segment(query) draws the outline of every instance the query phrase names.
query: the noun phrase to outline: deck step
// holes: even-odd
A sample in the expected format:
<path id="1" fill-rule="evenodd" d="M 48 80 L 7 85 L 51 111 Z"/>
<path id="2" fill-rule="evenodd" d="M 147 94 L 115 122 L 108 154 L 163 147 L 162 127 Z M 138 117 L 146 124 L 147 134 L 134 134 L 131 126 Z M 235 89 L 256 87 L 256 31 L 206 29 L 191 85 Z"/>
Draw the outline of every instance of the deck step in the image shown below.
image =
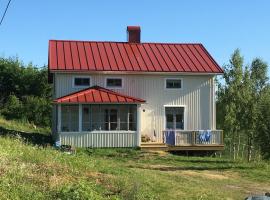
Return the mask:
<path id="1" fill-rule="evenodd" d="M 141 143 L 141 146 L 165 146 L 167 145 L 163 143 L 151 142 L 153 143 L 147 142 L 149 143 Z"/>
<path id="2" fill-rule="evenodd" d="M 152 143 L 148 142 L 150 143 L 141 143 L 141 148 L 144 150 L 158 151 L 163 150 L 163 151 L 167 151 L 168 147 L 167 145 L 163 143 L 151 142 Z"/>

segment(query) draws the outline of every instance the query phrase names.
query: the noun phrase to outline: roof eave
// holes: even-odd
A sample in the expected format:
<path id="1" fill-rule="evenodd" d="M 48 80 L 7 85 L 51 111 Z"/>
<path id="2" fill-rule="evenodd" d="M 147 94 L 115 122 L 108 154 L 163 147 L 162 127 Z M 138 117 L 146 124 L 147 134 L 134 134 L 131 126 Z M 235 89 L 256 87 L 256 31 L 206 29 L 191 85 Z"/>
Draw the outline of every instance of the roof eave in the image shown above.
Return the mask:
<path id="1" fill-rule="evenodd" d="M 223 72 L 176 72 L 178 71 L 172 72 L 151 72 L 133 71 L 100 71 L 82 70 L 50 70 L 50 73 L 70 73 L 87 74 L 140 74 L 157 75 L 222 75 L 225 73 Z"/>

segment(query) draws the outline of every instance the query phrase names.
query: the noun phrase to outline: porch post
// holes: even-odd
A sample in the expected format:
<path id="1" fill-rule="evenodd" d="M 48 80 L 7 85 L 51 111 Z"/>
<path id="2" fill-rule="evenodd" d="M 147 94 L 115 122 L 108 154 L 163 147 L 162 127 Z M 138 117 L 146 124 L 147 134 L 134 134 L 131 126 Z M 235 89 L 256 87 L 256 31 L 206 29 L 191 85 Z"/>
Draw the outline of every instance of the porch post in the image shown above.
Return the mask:
<path id="1" fill-rule="evenodd" d="M 57 107 L 58 111 L 57 109 L 57 132 L 60 133 L 61 131 L 61 104 L 58 104 Z"/>
<path id="2" fill-rule="evenodd" d="M 79 104 L 79 120 L 78 118 L 79 122 L 79 132 L 82 132 L 82 104 Z"/>
<path id="3" fill-rule="evenodd" d="M 141 145 L 141 105 L 139 104 L 137 104 L 137 146 L 140 147 Z"/>

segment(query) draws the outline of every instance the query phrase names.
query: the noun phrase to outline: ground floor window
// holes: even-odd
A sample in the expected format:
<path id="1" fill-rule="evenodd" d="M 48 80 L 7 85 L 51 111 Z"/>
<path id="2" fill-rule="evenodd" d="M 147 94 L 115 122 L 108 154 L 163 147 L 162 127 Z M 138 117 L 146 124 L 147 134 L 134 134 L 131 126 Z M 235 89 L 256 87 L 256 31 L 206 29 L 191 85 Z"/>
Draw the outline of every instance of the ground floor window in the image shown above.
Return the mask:
<path id="1" fill-rule="evenodd" d="M 107 130 L 107 131 L 118 130 L 136 130 L 136 114 L 137 109 L 136 105 L 82 105 L 82 130 L 84 131 Z"/>
<path id="2" fill-rule="evenodd" d="M 77 105 L 62 105 L 61 118 L 61 131 L 66 132 L 77 132 L 79 129 L 79 123 L 78 119 L 79 115 L 79 106 Z"/>
<path id="3" fill-rule="evenodd" d="M 166 129 L 184 129 L 184 107 L 165 107 L 166 126 Z"/>

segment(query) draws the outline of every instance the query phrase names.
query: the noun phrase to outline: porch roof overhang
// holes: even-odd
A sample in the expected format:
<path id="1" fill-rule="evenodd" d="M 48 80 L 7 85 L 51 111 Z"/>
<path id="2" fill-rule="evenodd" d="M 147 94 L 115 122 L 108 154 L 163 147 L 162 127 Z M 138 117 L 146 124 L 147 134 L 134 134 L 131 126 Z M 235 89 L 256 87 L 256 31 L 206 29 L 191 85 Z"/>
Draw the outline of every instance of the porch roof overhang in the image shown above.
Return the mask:
<path id="1" fill-rule="evenodd" d="M 93 104 L 141 104 L 146 102 L 145 100 L 138 98 L 121 94 L 117 92 L 98 86 L 93 86 L 70 94 L 65 96 L 60 97 L 54 100 L 53 103 L 58 104 L 88 104 L 86 103 Z"/>

